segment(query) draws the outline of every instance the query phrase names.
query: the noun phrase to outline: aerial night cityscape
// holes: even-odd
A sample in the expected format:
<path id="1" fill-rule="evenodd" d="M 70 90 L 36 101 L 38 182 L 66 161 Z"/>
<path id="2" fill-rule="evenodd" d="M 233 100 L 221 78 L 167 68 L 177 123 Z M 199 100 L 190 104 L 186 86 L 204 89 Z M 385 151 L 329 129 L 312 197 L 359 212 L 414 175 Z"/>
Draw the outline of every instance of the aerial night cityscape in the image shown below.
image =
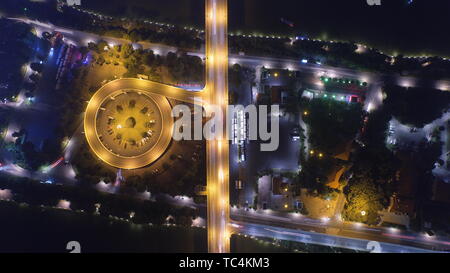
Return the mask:
<path id="1" fill-rule="evenodd" d="M 361 257 L 371 253 L 450 253 L 450 34 L 450 1 L 403 0 L 66 0 L 0 0 L 0 253 L 142 253 L 154 263 L 170 264 L 171 272 L 236 271 L 273 272 L 285 261 L 293 264 L 312 254 L 327 253 L 327 257 L 343 254 Z"/>

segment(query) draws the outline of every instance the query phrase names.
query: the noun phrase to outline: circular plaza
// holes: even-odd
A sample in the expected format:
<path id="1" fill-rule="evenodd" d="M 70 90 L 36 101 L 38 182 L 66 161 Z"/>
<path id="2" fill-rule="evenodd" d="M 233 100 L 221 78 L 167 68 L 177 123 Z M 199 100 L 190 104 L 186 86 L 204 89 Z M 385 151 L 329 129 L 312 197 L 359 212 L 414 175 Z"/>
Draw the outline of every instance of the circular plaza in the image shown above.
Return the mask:
<path id="1" fill-rule="evenodd" d="M 169 101 L 163 96 L 139 90 L 119 90 L 111 92 L 108 88 L 101 88 L 90 100 L 86 110 L 84 124 L 86 138 L 90 147 L 99 158 L 111 166 L 124 169 L 135 169 L 147 166 L 157 160 L 167 149 L 172 139 L 173 125 L 173 119 L 171 115 L 171 107 Z"/>

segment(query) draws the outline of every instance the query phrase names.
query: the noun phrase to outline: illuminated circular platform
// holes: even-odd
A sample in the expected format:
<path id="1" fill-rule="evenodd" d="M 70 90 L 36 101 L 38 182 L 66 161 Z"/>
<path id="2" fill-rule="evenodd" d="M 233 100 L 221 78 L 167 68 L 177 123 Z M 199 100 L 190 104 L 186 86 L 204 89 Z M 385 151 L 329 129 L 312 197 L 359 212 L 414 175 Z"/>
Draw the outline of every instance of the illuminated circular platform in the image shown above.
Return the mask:
<path id="1" fill-rule="evenodd" d="M 140 90 L 129 89 L 113 91 L 101 88 L 91 99 L 86 110 L 84 123 L 85 135 L 90 147 L 99 158 L 108 164 L 118 168 L 127 169 L 134 169 L 144 167 L 156 161 L 167 149 L 172 139 L 173 125 L 173 119 L 171 115 L 171 107 L 169 101 L 163 96 Z"/>

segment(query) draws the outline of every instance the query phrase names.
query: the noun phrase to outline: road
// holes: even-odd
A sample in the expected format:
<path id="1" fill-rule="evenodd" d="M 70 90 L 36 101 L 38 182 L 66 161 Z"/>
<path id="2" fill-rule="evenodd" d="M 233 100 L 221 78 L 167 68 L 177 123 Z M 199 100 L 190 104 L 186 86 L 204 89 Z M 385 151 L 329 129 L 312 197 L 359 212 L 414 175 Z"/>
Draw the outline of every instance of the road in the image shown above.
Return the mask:
<path id="1" fill-rule="evenodd" d="M 403 76 L 396 74 L 388 74 L 364 72 L 348 69 L 310 63 L 303 63 L 296 59 L 267 57 L 253 56 L 244 56 L 233 54 L 229 54 L 229 64 L 238 64 L 253 68 L 264 67 L 268 68 L 287 69 L 313 73 L 317 73 L 325 71 L 332 77 L 347 77 L 357 79 L 375 84 L 390 83 L 394 83 L 403 86 L 425 86 L 439 89 L 445 91 L 450 91 L 450 80 L 438 80 L 425 82 L 413 77 Z M 66 38 L 66 42 L 78 46 L 86 46 L 91 42 L 98 42 L 103 39 L 111 45 L 130 43 L 128 40 L 111 37 L 105 37 L 90 33 L 56 26 L 24 18 L 8 18 L 10 19 L 20 21 L 31 25 L 36 28 L 38 35 L 45 31 L 51 32 L 56 31 L 61 32 Z M 169 52 L 178 52 L 176 47 L 146 42 L 133 43 L 133 46 L 153 50 L 155 54 L 161 55 L 165 55 Z M 192 50 L 187 54 L 205 58 L 205 52 Z"/>
<path id="2" fill-rule="evenodd" d="M 212 140 L 207 140 L 207 201 L 208 213 L 207 217 L 208 235 L 208 249 L 210 253 L 228 253 L 230 250 L 230 244 L 228 227 L 229 217 L 229 143 L 226 136 L 226 131 L 219 128 L 215 128 L 216 137 Z M 222 120 L 226 119 L 227 108 L 228 104 L 228 35 L 227 31 L 228 25 L 228 9 L 227 0 L 206 0 L 206 89 L 209 94 L 209 102 L 210 104 L 221 108 L 223 115 Z M 208 106 L 206 110 L 208 113 Z"/>
<path id="3" fill-rule="evenodd" d="M 233 222 L 232 224 L 235 233 L 248 235 L 258 237 L 273 238 L 277 240 L 284 240 L 298 242 L 308 244 L 322 245 L 326 246 L 350 249 L 359 251 L 383 253 L 424 253 L 435 252 L 418 248 L 381 242 L 376 242 L 369 240 L 342 237 L 338 236 L 334 236 L 313 232 L 304 231 L 296 229 L 288 228 L 276 227 L 268 225 L 257 224 L 245 222 Z"/>
<path id="4" fill-rule="evenodd" d="M 265 227 L 256 228 L 257 230 L 253 226 L 253 232 L 264 232 L 263 230 L 269 227 L 278 227 L 293 230 L 300 233 L 306 231 L 321 235 L 321 241 L 309 242 L 325 245 L 325 242 L 330 242 L 330 246 L 333 246 L 333 238 L 339 237 L 340 243 L 346 242 L 351 243 L 353 239 L 369 241 L 375 241 L 395 245 L 399 247 L 404 246 L 420 249 L 424 252 L 433 251 L 448 251 L 450 248 L 450 243 L 449 238 L 436 236 L 432 237 L 423 234 L 391 228 L 366 226 L 360 223 L 344 222 L 339 219 L 312 219 L 301 215 L 297 213 L 285 213 L 268 210 L 257 210 L 259 211 L 232 208 L 231 213 L 231 219 L 240 225 L 244 222 L 250 224 L 256 224 Z M 239 233 L 246 233 L 244 230 Z M 275 236 L 268 236 L 270 237 L 279 238 Z M 360 250 L 356 248 L 351 249 Z"/>
<path id="5" fill-rule="evenodd" d="M 157 160 L 167 149 L 172 140 L 172 135 L 174 123 L 172 115 L 172 109 L 166 97 L 157 95 L 148 90 L 160 90 L 157 88 L 152 89 L 157 83 L 150 82 L 136 79 L 123 79 L 114 81 L 100 88 L 92 97 L 86 109 L 84 121 L 84 129 L 87 140 L 91 148 L 97 156 L 110 165 L 122 169 L 136 169 L 144 167 Z M 138 90 L 139 98 L 146 96 L 147 100 L 151 100 L 155 102 L 159 109 L 161 117 L 161 127 L 160 134 L 156 142 L 152 147 L 138 155 L 134 156 L 127 156 L 116 154 L 113 150 L 107 149 L 99 137 L 105 132 L 97 131 L 98 115 L 104 102 L 125 93 L 131 89 Z M 165 86 L 164 91 L 171 92 L 171 87 Z M 126 86 L 131 88 L 121 88 Z"/>

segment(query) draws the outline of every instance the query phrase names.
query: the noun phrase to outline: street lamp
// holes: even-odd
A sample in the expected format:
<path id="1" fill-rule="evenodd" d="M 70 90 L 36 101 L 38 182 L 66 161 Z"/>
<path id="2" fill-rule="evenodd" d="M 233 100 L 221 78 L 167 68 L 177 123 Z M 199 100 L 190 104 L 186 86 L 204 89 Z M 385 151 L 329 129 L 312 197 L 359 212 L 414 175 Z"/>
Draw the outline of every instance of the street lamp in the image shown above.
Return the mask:
<path id="1" fill-rule="evenodd" d="M 366 211 L 362 210 L 364 211 L 361 211 L 361 215 L 364 216 L 366 215 Z"/>

